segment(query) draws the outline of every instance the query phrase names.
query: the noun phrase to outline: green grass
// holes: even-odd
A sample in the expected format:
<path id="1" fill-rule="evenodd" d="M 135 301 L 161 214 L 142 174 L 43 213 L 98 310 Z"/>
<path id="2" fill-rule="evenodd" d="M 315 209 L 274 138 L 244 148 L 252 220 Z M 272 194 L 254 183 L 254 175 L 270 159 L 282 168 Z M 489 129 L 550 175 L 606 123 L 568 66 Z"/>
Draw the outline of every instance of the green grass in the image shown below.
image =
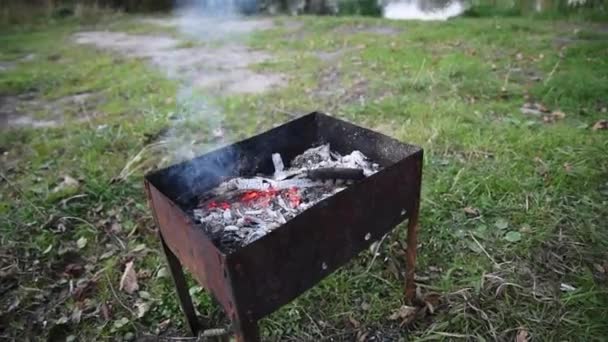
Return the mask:
<path id="1" fill-rule="evenodd" d="M 274 60 L 254 67 L 258 70 L 283 72 L 291 77 L 288 86 L 263 95 L 229 96 L 216 100 L 229 139 L 245 138 L 290 118 L 282 112 L 306 112 L 318 109 L 424 147 L 425 157 L 418 268 L 422 294 L 441 293 L 441 301 L 433 314 L 402 327 L 387 317 L 401 306 L 404 259 L 400 244 L 405 235 L 402 228 L 385 241 L 373 266 L 367 252 L 261 323 L 265 338 L 275 340 L 351 340 L 363 334 L 418 340 L 455 339 L 513 340 L 523 328 L 536 340 L 603 340 L 608 333 L 605 317 L 608 304 L 607 271 L 608 231 L 604 220 L 608 212 L 607 132 L 590 130 L 597 120 L 606 118 L 608 83 L 608 44 L 604 34 L 583 22 L 532 20 L 528 18 L 463 18 L 441 23 L 389 22 L 381 19 L 352 17 L 328 18 L 304 17 L 296 38 L 287 25 L 253 35 L 248 44 L 274 54 Z M 38 98 L 50 100 L 86 90 L 104 97 L 92 111 L 100 113 L 88 122 L 69 121 L 61 127 L 46 129 L 21 128 L 1 131 L 0 146 L 3 150 L 0 207 L 2 285 L 20 282 L 0 299 L 2 313 L 18 300 L 12 311 L 0 317 L 1 335 L 21 338 L 23 329 L 36 338 L 76 335 L 81 339 L 116 339 L 128 333 L 154 334 L 160 322 L 171 319 L 169 334 L 183 334 L 183 324 L 170 279 L 164 276 L 164 264 L 142 188 L 143 171 L 167 162 L 144 152 L 142 168 L 122 182 L 112 181 L 157 132 L 172 125 L 171 116 L 184 109 L 176 105 L 177 82 L 167 79 L 144 62 L 106 54 L 73 44 L 71 34 L 80 30 L 108 28 L 150 33 L 160 28 L 138 29 L 130 17 L 82 28 L 75 22 L 61 22 L 42 29 L 8 31 L 0 36 L 0 59 L 12 61 L 34 52 L 36 57 L 1 75 L 0 95 L 35 91 Z M 567 116 L 551 124 L 519 112 L 526 95 Z M 215 326 L 227 323 L 210 298 L 192 283 L 198 311 Z M 126 261 L 134 259 L 142 294 L 127 295 L 117 288 Z M 203 138 L 203 150 L 213 145 L 203 134 L 204 123 L 190 122 L 185 132 Z M 60 193 L 52 192 L 66 174 L 80 181 L 78 186 Z M 140 319 L 130 313 L 138 301 L 150 304 L 152 308 Z M 365 31 L 364 27 L 391 26 L 396 33 L 381 35 Z M 315 52 L 344 51 L 333 60 L 321 60 Z M 69 263 L 85 267 L 77 276 L 65 271 Z M 465 207 L 478 208 L 480 217 L 467 216 Z M 80 323 L 71 319 L 76 307 L 83 311 Z M 519 232 L 520 241 L 510 242 L 504 237 Z M 562 283 L 575 287 L 573 292 L 559 291 Z M 88 244 L 79 250 L 76 240 L 85 237 Z M 83 293 L 69 294 L 70 282 Z M 528 71 L 542 76 L 540 81 L 531 80 Z M 558 38 L 571 38 L 563 49 Z M 183 48 L 195 45 L 185 38 Z"/>

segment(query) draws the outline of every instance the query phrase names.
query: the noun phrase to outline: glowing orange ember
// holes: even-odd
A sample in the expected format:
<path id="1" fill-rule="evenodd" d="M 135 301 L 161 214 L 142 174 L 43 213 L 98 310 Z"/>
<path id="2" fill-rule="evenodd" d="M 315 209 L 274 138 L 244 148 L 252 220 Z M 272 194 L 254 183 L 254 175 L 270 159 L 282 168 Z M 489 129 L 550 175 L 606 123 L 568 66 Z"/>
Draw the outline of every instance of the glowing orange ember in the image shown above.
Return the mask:
<path id="1" fill-rule="evenodd" d="M 272 188 L 271 188 L 267 190 L 254 190 L 245 192 L 241 197 L 241 201 L 245 203 L 255 202 L 260 204 L 266 207 L 270 202 L 278 193 L 278 191 Z"/>
<path id="2" fill-rule="evenodd" d="M 233 198 L 232 201 L 242 203 L 246 205 L 258 207 L 267 207 L 279 195 L 287 201 L 292 208 L 297 208 L 301 203 L 301 197 L 299 193 L 299 189 L 295 187 L 285 190 L 278 190 L 270 187 L 268 190 L 250 190 L 243 193 L 237 198 Z M 207 209 L 219 209 L 226 210 L 231 208 L 231 203 L 224 201 L 211 201 L 206 204 Z"/>
<path id="3" fill-rule="evenodd" d="M 220 202 L 212 201 L 207 205 L 209 209 L 213 209 L 218 208 L 223 209 L 225 210 L 230 208 L 230 204 L 226 202 Z"/>
<path id="4" fill-rule="evenodd" d="M 295 208 L 299 206 L 300 204 L 301 198 L 298 192 L 298 189 L 294 187 L 288 190 L 286 194 L 287 198 L 289 201 L 292 207 Z"/>

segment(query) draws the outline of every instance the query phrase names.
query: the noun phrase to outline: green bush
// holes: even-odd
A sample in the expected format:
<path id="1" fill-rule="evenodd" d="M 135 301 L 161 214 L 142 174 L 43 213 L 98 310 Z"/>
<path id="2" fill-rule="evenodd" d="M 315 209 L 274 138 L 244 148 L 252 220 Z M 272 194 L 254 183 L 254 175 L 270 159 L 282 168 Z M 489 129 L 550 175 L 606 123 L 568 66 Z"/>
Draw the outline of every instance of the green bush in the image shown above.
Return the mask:
<path id="1" fill-rule="evenodd" d="M 543 19 L 577 18 L 582 20 L 601 21 L 608 20 L 608 8 L 605 0 L 588 0 L 576 6 L 569 5 L 567 0 L 547 0 L 543 1 L 537 0 L 469 0 L 469 7 L 462 15 L 469 17 L 504 17 L 527 16 Z M 536 6 L 540 4 L 542 8 L 539 12 Z"/>
<path id="2" fill-rule="evenodd" d="M 473 17 L 477 18 L 482 17 L 491 17 L 495 16 L 502 17 L 513 17 L 520 16 L 522 13 L 518 8 L 514 7 L 507 8 L 495 6 L 487 5 L 478 5 L 469 7 L 462 15 L 466 17 Z"/>
<path id="3" fill-rule="evenodd" d="M 382 8 L 378 4 L 378 0 L 341 0 L 339 3 L 339 15 L 354 15 L 377 16 L 382 16 Z"/>

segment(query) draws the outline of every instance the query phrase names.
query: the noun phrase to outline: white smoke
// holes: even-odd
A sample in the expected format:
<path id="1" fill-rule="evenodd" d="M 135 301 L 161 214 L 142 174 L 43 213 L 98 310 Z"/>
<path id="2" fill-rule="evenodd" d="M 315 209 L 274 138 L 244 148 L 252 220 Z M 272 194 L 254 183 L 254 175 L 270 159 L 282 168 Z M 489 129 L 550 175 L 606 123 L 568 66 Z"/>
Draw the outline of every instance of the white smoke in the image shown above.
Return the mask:
<path id="1" fill-rule="evenodd" d="M 211 72 L 195 73 L 185 73 L 179 77 L 180 81 L 180 87 L 176 95 L 176 108 L 175 119 L 166 135 L 169 146 L 170 157 L 172 163 L 191 159 L 218 145 L 222 144 L 224 139 L 224 114 L 221 105 L 217 104 L 217 95 L 199 86 L 204 79 L 212 77 Z M 230 1 L 210 0 L 193 0 L 175 9 L 174 12 L 176 27 L 181 36 L 198 44 L 205 44 L 211 42 L 226 44 L 233 38 L 230 31 L 225 29 L 226 23 L 238 21 L 240 17 L 234 0 Z M 225 61 L 224 68 L 230 68 L 230 61 Z"/>
<path id="2" fill-rule="evenodd" d="M 203 162 L 195 158 L 225 143 L 225 114 L 222 107 L 218 102 L 220 94 L 200 86 L 201 82 L 214 76 L 213 70 L 217 65 L 205 65 L 193 72 L 178 72 L 177 79 L 180 85 L 175 97 L 175 112 L 171 114 L 170 126 L 162 138 L 165 143 L 165 149 L 168 153 L 165 160 L 170 164 L 195 159 L 192 163 L 174 169 L 169 177 L 174 179 L 177 192 L 183 192 L 184 198 L 195 194 L 212 178 L 225 175 L 237 159 L 236 150 L 231 150 L 222 154 L 218 160 Z M 204 0 L 193 0 L 175 10 L 173 20 L 180 36 L 202 46 L 209 45 L 228 44 L 236 38 L 226 27 L 242 18 L 238 12 L 234 1 Z M 196 46 L 187 50 L 192 54 L 222 54 L 221 49 L 207 48 L 198 48 Z M 233 67 L 230 60 L 222 59 L 222 55 L 200 60 L 222 60 L 221 67 L 228 68 Z M 196 67 L 196 64 L 184 62 L 188 68 Z M 248 32 L 239 32 L 240 39 Z"/>
<path id="3" fill-rule="evenodd" d="M 421 2 L 425 0 L 401 0 L 390 2 L 383 8 L 383 14 L 385 18 L 407 20 L 424 20 L 422 21 L 437 20 L 441 21 L 453 17 L 458 16 L 464 12 L 466 8 L 462 1 L 451 1 L 444 6 L 440 6 L 435 8 L 426 9 Z"/>

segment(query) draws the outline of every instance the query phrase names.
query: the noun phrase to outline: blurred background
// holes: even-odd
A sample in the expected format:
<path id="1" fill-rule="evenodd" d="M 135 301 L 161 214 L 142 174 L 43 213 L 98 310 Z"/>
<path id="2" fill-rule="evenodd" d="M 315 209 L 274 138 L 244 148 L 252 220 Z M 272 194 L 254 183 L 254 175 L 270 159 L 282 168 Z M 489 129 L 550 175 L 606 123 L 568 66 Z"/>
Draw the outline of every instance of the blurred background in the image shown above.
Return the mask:
<path id="1" fill-rule="evenodd" d="M 21 1 L 4 1 L 0 4 L 2 24 L 13 24 L 48 19 L 72 16 L 81 17 L 98 13 L 102 11 L 151 12 L 170 11 L 175 8 L 192 5 L 198 7 L 203 11 L 212 12 L 225 11 L 227 7 L 232 7 L 244 14 L 284 14 L 347 15 L 382 16 L 398 19 L 422 18 L 430 13 L 437 13 L 441 16 L 453 16 L 462 14 L 466 16 L 479 17 L 497 15 L 509 16 L 530 15 L 545 17 L 582 16 L 586 18 L 599 20 L 606 15 L 606 2 L 601 0 L 232 0 L 228 1 L 208 0 L 25 0 Z"/>

